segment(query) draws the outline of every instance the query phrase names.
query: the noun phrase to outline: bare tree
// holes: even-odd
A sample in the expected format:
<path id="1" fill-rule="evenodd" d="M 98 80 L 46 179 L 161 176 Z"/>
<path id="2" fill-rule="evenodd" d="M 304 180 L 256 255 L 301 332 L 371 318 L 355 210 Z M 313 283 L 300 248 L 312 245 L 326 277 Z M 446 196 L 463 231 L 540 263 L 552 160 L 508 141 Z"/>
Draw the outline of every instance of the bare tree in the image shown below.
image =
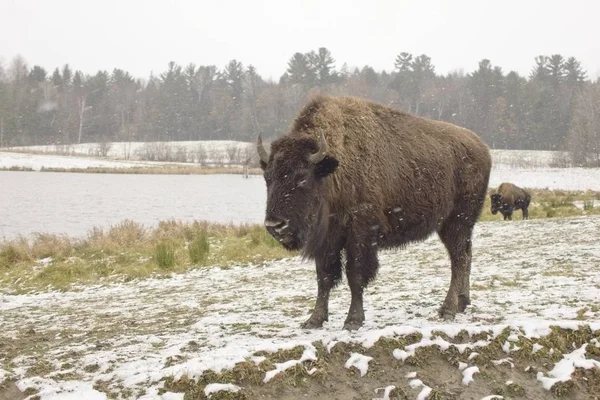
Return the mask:
<path id="1" fill-rule="evenodd" d="M 196 155 L 197 163 L 202 164 L 200 165 L 205 165 L 207 158 L 207 152 L 203 145 L 201 144 L 199 144 L 197 148 Z"/>
<path id="2" fill-rule="evenodd" d="M 104 138 L 97 145 L 97 149 L 96 151 L 98 156 L 105 157 L 107 157 L 109 152 L 112 147 L 112 143 Z"/>
<path id="3" fill-rule="evenodd" d="M 188 157 L 186 148 L 182 146 L 178 146 L 173 156 L 173 160 L 179 162 L 185 163 L 188 161 L 187 158 Z"/>
<path id="4" fill-rule="evenodd" d="M 78 106 L 79 121 L 78 136 L 78 143 L 81 143 L 83 128 L 84 114 L 86 110 L 86 96 L 82 96 L 77 98 Z"/>
<path id="5" fill-rule="evenodd" d="M 237 145 L 233 144 L 226 146 L 226 152 L 228 159 L 229 163 L 232 164 L 237 161 L 239 160 L 240 149 L 239 149 Z"/>

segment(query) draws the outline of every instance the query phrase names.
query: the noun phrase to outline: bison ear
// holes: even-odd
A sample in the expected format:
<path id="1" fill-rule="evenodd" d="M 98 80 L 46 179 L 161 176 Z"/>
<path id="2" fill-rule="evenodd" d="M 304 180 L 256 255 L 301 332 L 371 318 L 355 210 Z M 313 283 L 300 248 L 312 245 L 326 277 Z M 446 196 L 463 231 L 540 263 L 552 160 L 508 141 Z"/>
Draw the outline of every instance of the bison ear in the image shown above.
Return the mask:
<path id="1" fill-rule="evenodd" d="M 335 171 L 339 165 L 339 161 L 335 158 L 331 156 L 325 156 L 322 160 L 315 165 L 314 172 L 316 178 L 321 179 L 327 176 Z"/>
<path id="2" fill-rule="evenodd" d="M 260 167 L 263 171 L 266 170 L 267 166 L 267 162 L 266 164 L 262 159 L 260 160 L 259 161 Z"/>

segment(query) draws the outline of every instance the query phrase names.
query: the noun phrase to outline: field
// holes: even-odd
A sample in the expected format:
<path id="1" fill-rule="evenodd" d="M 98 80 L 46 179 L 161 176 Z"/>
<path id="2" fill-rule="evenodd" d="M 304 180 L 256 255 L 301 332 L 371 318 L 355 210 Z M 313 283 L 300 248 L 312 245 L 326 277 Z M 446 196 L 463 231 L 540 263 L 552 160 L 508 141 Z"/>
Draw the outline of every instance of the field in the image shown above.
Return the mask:
<path id="1" fill-rule="evenodd" d="M 299 325 L 309 316 L 316 294 L 314 265 L 282 250 L 256 226 L 238 227 L 167 222 L 147 232 L 131 221 L 104 232 L 96 230 L 79 240 L 49 235 L 0 243 L 0 400 L 111 399 L 171 400 L 192 399 L 509 399 L 600 399 L 600 192 L 572 192 L 562 189 L 596 189 L 593 171 L 551 167 L 552 154 L 497 152 L 496 181 L 510 176 L 530 183 L 535 192 L 529 220 L 523 221 L 519 210 L 509 222 L 490 214 L 488 202 L 474 235 L 470 306 L 451 323 L 439 320 L 437 310 L 444 298 L 451 277 L 446 251 L 435 234 L 424 242 L 380 253 L 381 272 L 365 292 L 365 327 L 353 333 L 341 330 L 351 298 L 345 281 L 332 293 L 329 321 L 319 330 L 302 330 Z M 29 157 L 41 166 L 50 166 L 38 157 L 62 157 L 1 153 Z"/>
<path id="2" fill-rule="evenodd" d="M 453 323 L 443 323 L 435 316 L 450 281 L 446 252 L 436 236 L 403 250 L 382 253 L 380 276 L 366 292 L 366 327 L 352 334 L 341 330 L 350 295 L 343 283 L 331 298 L 330 320 L 320 331 L 302 331 L 298 325 L 308 316 L 316 290 L 312 265 L 295 258 L 268 263 L 199 269 L 158 279 L 135 280 L 123 283 L 87 286 L 68 292 L 49 291 L 0 297 L 3 322 L 2 347 L 4 394 L 15 382 L 27 395 L 37 394 L 42 399 L 65 398 L 190 399 L 205 398 L 205 390 L 233 388 L 210 383 L 235 384 L 241 391 L 216 393 L 210 398 L 305 398 L 375 398 L 427 398 L 479 398 L 495 394 L 526 393 L 506 398 L 551 398 L 562 394 L 591 393 L 600 388 L 600 342 L 599 305 L 600 265 L 600 216 L 480 223 L 476 231 L 472 283 L 472 306 Z M 394 386 L 391 396 L 375 389 Z M 72 397 L 52 397 L 52 393 L 70 393 Z"/>

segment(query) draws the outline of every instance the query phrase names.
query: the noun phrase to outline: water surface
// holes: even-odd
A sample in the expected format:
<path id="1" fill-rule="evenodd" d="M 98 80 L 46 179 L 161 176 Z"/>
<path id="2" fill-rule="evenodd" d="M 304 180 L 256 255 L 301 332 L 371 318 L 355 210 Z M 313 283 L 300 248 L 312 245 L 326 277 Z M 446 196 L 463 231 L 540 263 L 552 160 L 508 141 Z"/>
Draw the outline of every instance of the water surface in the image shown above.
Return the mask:
<path id="1" fill-rule="evenodd" d="M 20 172 L 0 171 L 0 238 L 8 239 L 20 234 L 28 235 L 34 232 L 63 233 L 72 236 L 85 235 L 93 226 L 106 227 L 128 218 L 149 226 L 161 220 L 173 219 L 186 221 L 205 220 L 216 222 L 261 223 L 264 217 L 266 194 L 265 184 L 262 176 L 255 176 L 245 179 L 240 175 L 150 175 L 32 172 Z"/>

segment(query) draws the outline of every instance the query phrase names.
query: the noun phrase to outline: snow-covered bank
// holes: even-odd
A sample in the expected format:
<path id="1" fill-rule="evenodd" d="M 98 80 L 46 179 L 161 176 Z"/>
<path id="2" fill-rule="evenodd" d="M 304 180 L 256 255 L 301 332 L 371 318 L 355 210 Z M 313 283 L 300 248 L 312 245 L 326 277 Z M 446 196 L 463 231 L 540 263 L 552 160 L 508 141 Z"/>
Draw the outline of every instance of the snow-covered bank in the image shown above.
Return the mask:
<path id="1" fill-rule="evenodd" d="M 229 140 L 204 140 L 201 141 L 136 142 L 88 143 L 65 145 L 47 145 L 11 147 L 10 150 L 28 153 L 46 153 L 75 156 L 96 156 L 104 152 L 104 156 L 115 159 L 143 159 L 150 155 L 167 149 L 173 154 L 179 152 L 186 155 L 188 161 L 194 161 L 200 152 L 206 158 L 206 162 L 216 163 L 221 162 L 228 162 L 231 156 L 240 159 L 247 154 L 253 155 L 255 148 L 255 143 Z M 524 168 L 543 168 L 552 167 L 556 159 L 562 159 L 561 152 L 552 151 L 512 150 L 490 149 L 495 165 Z"/>
<path id="2" fill-rule="evenodd" d="M 492 169 L 489 184 L 489 188 L 496 188 L 503 182 L 510 182 L 520 187 L 541 189 L 562 190 L 600 190 L 600 168 L 547 168 L 525 169 L 497 167 Z"/>
<path id="3" fill-rule="evenodd" d="M 37 172 L 43 168 L 73 169 L 90 168 L 114 168 L 119 169 L 137 167 L 154 167 L 166 164 L 160 162 L 113 160 L 93 157 L 52 155 L 42 154 L 32 154 L 12 152 L 0 152 L 0 168 L 7 169 L 16 167 L 21 168 L 32 169 Z"/>

